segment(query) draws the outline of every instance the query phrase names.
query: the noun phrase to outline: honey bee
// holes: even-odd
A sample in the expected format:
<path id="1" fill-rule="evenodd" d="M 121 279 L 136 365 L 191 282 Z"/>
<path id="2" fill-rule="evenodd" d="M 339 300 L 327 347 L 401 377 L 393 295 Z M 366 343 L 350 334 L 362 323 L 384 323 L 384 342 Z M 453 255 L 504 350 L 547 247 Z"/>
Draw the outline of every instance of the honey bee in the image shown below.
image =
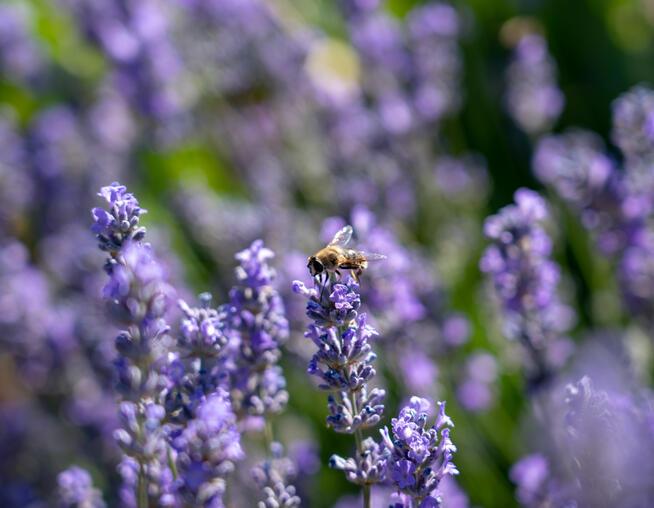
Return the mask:
<path id="1" fill-rule="evenodd" d="M 369 261 L 385 259 L 387 257 L 381 254 L 371 253 L 345 248 L 351 239 L 353 233 L 353 229 L 349 224 L 337 232 L 329 244 L 308 258 L 308 262 L 307 266 L 312 277 L 334 273 L 340 277 L 340 270 L 350 270 L 353 278 L 358 282 L 360 276 L 367 267 Z"/>

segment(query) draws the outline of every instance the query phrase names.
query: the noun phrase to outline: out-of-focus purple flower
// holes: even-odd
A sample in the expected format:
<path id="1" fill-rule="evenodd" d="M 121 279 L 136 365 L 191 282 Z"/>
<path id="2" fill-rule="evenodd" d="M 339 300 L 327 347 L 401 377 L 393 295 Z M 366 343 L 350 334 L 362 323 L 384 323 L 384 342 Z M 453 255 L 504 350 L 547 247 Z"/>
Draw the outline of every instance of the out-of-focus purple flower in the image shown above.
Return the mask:
<path id="1" fill-rule="evenodd" d="M 516 204 L 507 206 L 486 220 L 484 231 L 492 243 L 486 250 L 480 262 L 481 270 L 490 275 L 503 312 L 505 334 L 508 338 L 520 341 L 525 347 L 532 363 L 533 372 L 531 382 L 536 386 L 548 378 L 550 368 L 547 364 L 544 353 L 549 343 L 564 335 L 572 324 L 572 310 L 560 302 L 557 292 L 559 277 L 559 268 L 551 259 L 551 240 L 541 225 L 548 215 L 545 202 L 536 192 L 520 188 L 515 195 Z"/>
<path id="2" fill-rule="evenodd" d="M 87 471 L 77 466 L 72 466 L 58 475 L 58 491 L 59 505 L 63 508 L 103 508 L 106 506 L 99 491 L 93 486 L 91 477 Z"/>
<path id="3" fill-rule="evenodd" d="M 550 468 L 546 457 L 541 454 L 537 453 L 522 458 L 516 463 L 512 467 L 509 474 L 512 482 L 516 484 L 517 488 L 516 495 L 521 505 L 528 507 L 534 507 L 538 506 L 548 498 L 547 485 L 550 474 Z"/>
<path id="4" fill-rule="evenodd" d="M 235 271 L 239 283 L 230 290 L 230 316 L 231 326 L 238 334 L 240 342 L 231 387 L 235 411 L 260 416 L 279 413 L 283 410 L 288 400 L 288 394 L 285 389 L 286 384 L 281 369 L 277 364 L 281 354 L 280 347 L 289 337 L 289 327 L 282 300 L 273 285 L 276 274 L 269 262 L 274 256 L 273 252 L 265 247 L 261 240 L 257 240 L 247 249 L 238 253 L 236 257 L 240 264 Z"/>
<path id="5" fill-rule="evenodd" d="M 175 130 L 183 123 L 188 101 L 184 87 L 184 65 L 173 38 L 172 16 L 175 6 L 158 0 L 149 0 L 135 3 L 123 1 L 111 3 L 98 3 L 86 0 L 62 0 L 63 5 L 71 11 L 86 34 L 104 53 L 112 64 L 112 78 L 118 91 L 125 96 L 132 106 L 146 117 L 160 122 L 160 130 Z"/>
<path id="6" fill-rule="evenodd" d="M 489 408 L 493 401 L 493 391 L 492 386 L 497 377 L 497 363 L 494 357 L 488 353 L 479 352 L 471 355 L 467 359 L 464 372 L 465 377 L 462 383 L 457 387 L 457 396 L 462 406 L 470 411 L 482 411 Z"/>
<path id="7" fill-rule="evenodd" d="M 28 173 L 28 157 L 24 140 L 19 134 L 12 114 L 8 111 L 2 110 L 0 114 L 0 200 L 3 204 L 0 210 L 0 230 L 3 234 L 10 233 L 21 227 L 21 223 L 24 219 L 24 213 L 34 195 L 34 184 Z M 0 11 L 0 19 L 3 15 Z"/>
<path id="8" fill-rule="evenodd" d="M 452 460 L 456 448 L 452 442 L 449 435 L 453 423 L 445 413 L 445 403 L 438 402 L 439 409 L 433 426 L 428 426 L 427 422 L 430 403 L 425 399 L 412 397 L 409 404 L 401 409 L 398 417 L 392 419 L 390 432 L 387 427 L 381 430 L 383 444 L 390 453 L 387 464 L 387 476 L 398 490 L 411 498 L 415 506 L 440 506 L 435 493 L 442 478 L 447 475 L 457 475 L 458 471 Z"/>
<path id="9" fill-rule="evenodd" d="M 581 215 L 582 224 L 596 235 L 597 242 L 602 251 L 610 255 L 614 254 L 624 247 L 631 233 L 623 218 L 624 186 L 619 180 L 614 163 L 606 154 L 601 139 L 590 132 L 576 130 L 560 135 L 553 135 L 542 138 L 537 146 L 533 161 L 534 172 L 541 181 L 553 187 L 559 196 Z"/>
<path id="10" fill-rule="evenodd" d="M 433 2 L 413 9 L 409 14 L 407 20 L 408 37 L 412 54 L 413 94 L 413 104 L 416 112 L 423 120 L 431 122 L 439 120 L 458 111 L 461 101 L 460 83 L 461 79 L 461 58 L 458 42 L 460 31 L 460 22 L 459 15 L 454 7 L 445 3 Z"/>
<path id="11" fill-rule="evenodd" d="M 446 319 L 442 327 L 442 335 L 446 344 L 453 347 L 457 347 L 463 345 L 468 341 L 470 334 L 470 325 L 467 319 L 462 314 L 454 314 Z"/>
<path id="12" fill-rule="evenodd" d="M 240 442 L 240 435 L 236 426 L 236 418 L 232 410 L 228 394 L 220 387 L 216 392 L 207 397 L 206 401 L 198 408 L 196 418 L 190 421 L 173 440 L 173 446 L 177 452 L 178 492 L 186 502 L 194 506 L 209 507 L 222 507 L 222 497 L 225 491 L 225 479 L 233 471 L 235 462 L 241 460 L 244 455 Z"/>
<path id="13" fill-rule="evenodd" d="M 281 443 L 273 442 L 270 448 L 270 457 L 259 463 L 253 468 L 252 474 L 254 481 L 257 486 L 263 493 L 263 500 L 258 503 L 258 508 L 291 508 L 300 506 L 301 499 L 296 495 L 296 488 L 288 483 L 297 475 L 295 464 L 289 458 L 284 456 L 284 451 Z"/>
<path id="14" fill-rule="evenodd" d="M 514 50 L 513 59 L 507 71 L 507 92 L 506 101 L 508 112 L 515 122 L 526 132 L 531 135 L 541 134 L 551 128 L 562 112 L 565 101 L 564 97 L 556 82 L 556 64 L 548 52 L 546 41 L 542 36 L 535 34 L 529 34 L 522 37 Z"/>
<path id="15" fill-rule="evenodd" d="M 26 9 L 27 5 L 11 4 L 0 5 L 0 72 L 5 77 L 13 81 L 21 82 L 34 80 L 44 69 L 44 61 L 42 53 L 29 32 L 30 11 Z"/>
<path id="16" fill-rule="evenodd" d="M 436 364 L 424 351 L 410 349 L 400 357 L 399 362 L 404 380 L 410 392 L 422 395 L 428 394 L 430 389 L 436 385 L 439 372 Z"/>
<path id="17" fill-rule="evenodd" d="M 654 155 L 654 91 L 644 86 L 639 85 L 624 93 L 614 101 L 612 106 L 613 120 L 612 140 L 621 149 L 627 161 L 628 166 L 645 162 L 652 164 Z"/>
<path id="18" fill-rule="evenodd" d="M 654 469 L 654 463 L 648 451 L 654 444 L 654 436 L 650 425 L 652 410 L 649 404 L 644 404 L 627 391 L 610 392 L 596 388 L 589 377 L 585 376 L 566 387 L 566 397 L 565 434 L 563 438 L 563 459 L 568 465 L 574 487 L 574 495 L 580 506 L 600 506 L 608 503 L 629 506 L 637 506 L 651 498 L 653 491 L 650 479 Z M 632 464 L 638 464 L 639 472 L 629 471 Z M 602 443 L 602 447 L 597 447 L 597 443 Z"/>
<path id="19" fill-rule="evenodd" d="M 488 194 L 489 179 L 484 159 L 477 154 L 468 154 L 460 157 L 442 156 L 437 159 L 434 169 L 435 182 L 445 199 L 461 205 L 469 206 L 470 202 L 481 202 Z"/>

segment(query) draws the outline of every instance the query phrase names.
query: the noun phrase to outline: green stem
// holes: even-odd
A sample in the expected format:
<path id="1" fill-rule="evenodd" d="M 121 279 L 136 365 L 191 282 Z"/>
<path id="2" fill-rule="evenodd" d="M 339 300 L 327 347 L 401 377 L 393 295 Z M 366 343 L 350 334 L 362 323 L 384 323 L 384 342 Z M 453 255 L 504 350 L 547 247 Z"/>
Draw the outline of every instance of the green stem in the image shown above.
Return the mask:
<path id="1" fill-rule="evenodd" d="M 361 430 L 357 429 L 354 434 L 356 448 L 357 462 L 362 457 L 363 453 L 363 448 L 362 444 L 363 438 Z M 371 508 L 371 488 L 370 484 L 363 484 L 363 508 Z M 353 411 L 355 415 L 359 412 L 358 411 L 356 400 L 356 394 L 353 390 L 351 393 L 351 399 Z"/>
<path id="2" fill-rule="evenodd" d="M 264 441 L 266 449 L 266 454 L 271 454 L 271 447 L 273 440 L 273 434 L 272 425 L 269 419 L 267 417 L 265 421 L 264 434 Z"/>
<path id="3" fill-rule="evenodd" d="M 148 497 L 147 480 L 145 472 L 145 466 L 142 461 L 139 461 L 139 473 L 137 487 L 137 504 L 138 508 L 148 508 Z"/>

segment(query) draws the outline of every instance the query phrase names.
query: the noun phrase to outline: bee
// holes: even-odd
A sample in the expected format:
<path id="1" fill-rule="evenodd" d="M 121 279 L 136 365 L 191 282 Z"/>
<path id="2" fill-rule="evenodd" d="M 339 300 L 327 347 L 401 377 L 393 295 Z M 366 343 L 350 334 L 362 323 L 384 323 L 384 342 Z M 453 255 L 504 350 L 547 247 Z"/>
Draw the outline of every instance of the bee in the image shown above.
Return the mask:
<path id="1" fill-rule="evenodd" d="M 387 257 L 381 254 L 371 253 L 346 248 L 352 237 L 353 229 L 349 224 L 335 234 L 329 244 L 308 258 L 308 262 L 307 266 L 312 277 L 316 277 L 325 274 L 334 273 L 340 277 L 341 275 L 340 270 L 350 270 L 353 278 L 358 282 L 359 277 L 368 266 L 369 261 L 385 259 Z"/>

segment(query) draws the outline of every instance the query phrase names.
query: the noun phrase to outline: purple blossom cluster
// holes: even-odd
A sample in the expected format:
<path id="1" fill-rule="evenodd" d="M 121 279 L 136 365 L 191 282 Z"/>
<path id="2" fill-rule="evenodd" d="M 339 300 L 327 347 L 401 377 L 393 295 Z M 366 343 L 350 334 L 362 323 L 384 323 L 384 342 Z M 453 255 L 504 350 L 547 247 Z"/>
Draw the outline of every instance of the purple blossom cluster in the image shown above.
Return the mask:
<path id="1" fill-rule="evenodd" d="M 481 270 L 489 275 L 502 310 L 505 334 L 508 338 L 521 342 L 528 354 L 531 382 L 535 385 L 542 383 L 550 376 L 552 368 L 563 359 L 547 354 L 555 347 L 557 342 L 564 340 L 572 321 L 571 309 L 561 302 L 557 293 L 560 271 L 558 265 L 551 259 L 552 243 L 543 226 L 548 214 L 545 202 L 538 194 L 527 189 L 519 189 L 515 194 L 515 204 L 504 207 L 498 214 L 487 218 L 483 232 L 492 242 L 485 252 L 480 264 Z"/>
<path id="2" fill-rule="evenodd" d="M 555 63 L 548 51 L 546 40 L 542 36 L 535 33 L 528 33 L 518 40 L 513 51 L 513 59 L 508 68 L 506 74 L 507 83 L 506 104 L 508 112 L 517 125 L 528 134 L 533 136 L 541 134 L 549 130 L 557 121 L 563 109 L 565 102 L 564 97 L 556 82 L 557 72 Z"/>
<path id="3" fill-rule="evenodd" d="M 274 288 L 275 270 L 268 264 L 275 254 L 264 246 L 262 240 L 257 240 L 247 249 L 237 254 L 236 258 L 240 263 L 236 270 L 238 283 L 230 292 L 230 314 L 231 328 L 239 334 L 238 354 L 231 382 L 233 399 L 236 410 L 256 416 L 265 416 L 283 412 L 288 400 L 288 394 L 285 389 L 286 384 L 281 368 L 277 365 L 281 354 L 280 348 L 289 337 L 289 327 L 281 297 Z"/>
<path id="4" fill-rule="evenodd" d="M 654 437 L 651 426 L 652 411 L 649 397 L 636 394 L 625 386 L 614 385 L 607 390 L 598 388 L 587 375 L 577 381 L 566 385 L 563 400 L 557 400 L 551 408 L 550 428 L 546 430 L 551 439 L 550 449 L 526 456 L 511 468 L 511 478 L 518 487 L 517 496 L 523 506 L 530 507 L 547 505 L 558 506 L 645 506 L 652 493 L 650 475 L 654 465 L 646 450 L 651 446 Z M 633 460 L 637 460 L 640 469 L 637 473 L 628 471 Z M 558 395 L 563 391 L 559 386 Z M 609 378 L 615 373 L 609 372 Z"/>
<path id="5" fill-rule="evenodd" d="M 634 314 L 647 321 L 654 295 L 649 289 L 652 273 L 649 261 L 653 246 L 650 219 L 652 213 L 651 198 L 654 185 L 648 170 L 652 144 L 648 137 L 648 118 L 652 115 L 653 91 L 639 85 L 621 96 L 613 103 L 613 140 L 622 151 L 624 158 L 624 169 L 620 171 L 617 163 L 608 156 L 602 143 L 594 134 L 581 131 L 571 131 L 562 135 L 545 137 L 538 144 L 533 163 L 536 175 L 540 180 L 553 187 L 557 193 L 572 209 L 581 214 L 581 222 L 593 235 L 601 251 L 616 263 L 618 276 L 625 303 Z"/>
<path id="6" fill-rule="evenodd" d="M 225 478 L 234 468 L 234 462 L 242 459 L 244 453 L 240 444 L 240 435 L 236 425 L 236 421 L 227 392 L 220 388 L 207 397 L 197 410 L 196 417 L 187 424 L 185 428 L 173 436 L 172 443 L 178 454 L 176 462 L 178 473 L 182 481 L 178 491 L 182 499 L 192 506 L 219 507 L 223 505 L 223 495 L 225 491 Z"/>
<path id="7" fill-rule="evenodd" d="M 395 487 L 411 501 L 401 506 L 421 508 L 436 507 L 442 506 L 437 491 L 441 479 L 447 475 L 455 475 L 459 473 L 452 460 L 456 448 L 452 442 L 449 435 L 453 422 L 445 413 L 445 402 L 439 402 L 437 416 L 433 425 L 428 426 L 427 422 L 430 405 L 426 399 L 412 397 L 408 405 L 402 408 L 397 418 L 392 419 L 390 432 L 387 427 L 382 430 L 383 444 L 390 453 L 388 460 L 388 475 Z"/>

